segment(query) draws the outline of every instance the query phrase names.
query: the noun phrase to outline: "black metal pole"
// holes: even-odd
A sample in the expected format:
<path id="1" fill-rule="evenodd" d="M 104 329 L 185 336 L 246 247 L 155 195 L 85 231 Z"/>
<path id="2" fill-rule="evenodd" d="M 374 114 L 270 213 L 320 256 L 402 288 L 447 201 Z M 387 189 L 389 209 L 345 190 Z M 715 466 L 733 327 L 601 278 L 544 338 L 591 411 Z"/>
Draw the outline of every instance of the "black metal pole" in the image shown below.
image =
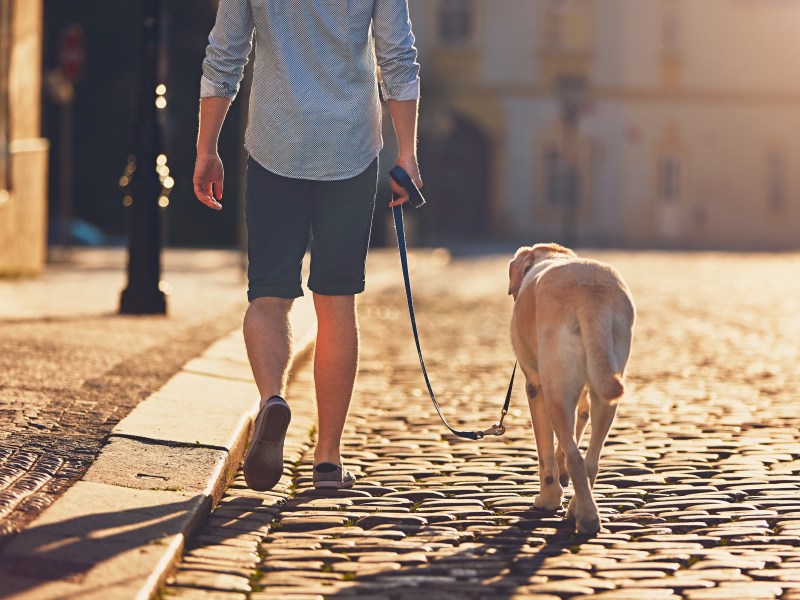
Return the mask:
<path id="1" fill-rule="evenodd" d="M 120 314 L 166 314 L 166 297 L 159 287 L 161 272 L 160 256 L 162 244 L 160 208 L 158 202 L 162 187 L 156 168 L 157 157 L 161 150 L 161 138 L 157 115 L 156 98 L 160 5 L 161 0 L 144 0 L 143 31 L 143 61 L 136 120 L 134 153 L 136 157 L 136 172 L 132 174 L 131 192 L 132 202 L 128 209 L 128 285 L 121 295 Z"/>

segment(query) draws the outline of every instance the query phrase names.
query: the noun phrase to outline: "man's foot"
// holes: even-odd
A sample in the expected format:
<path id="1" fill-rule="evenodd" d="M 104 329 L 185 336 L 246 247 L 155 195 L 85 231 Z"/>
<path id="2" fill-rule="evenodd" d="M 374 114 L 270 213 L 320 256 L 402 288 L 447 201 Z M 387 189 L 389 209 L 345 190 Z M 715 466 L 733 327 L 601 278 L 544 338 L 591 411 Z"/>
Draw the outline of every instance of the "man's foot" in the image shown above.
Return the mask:
<path id="1" fill-rule="evenodd" d="M 285 400 L 279 396 L 272 396 L 261 408 L 255 420 L 253 435 L 244 460 L 244 476 L 248 487 L 256 491 L 264 491 L 272 489 L 279 481 L 283 473 L 283 448 L 285 436 L 291 417 L 291 412 Z"/>
<path id="2" fill-rule="evenodd" d="M 348 471 L 341 466 L 332 463 L 322 462 L 314 466 L 313 475 L 313 484 L 316 489 L 340 489 L 352 487 L 355 482 L 355 477 Z"/>

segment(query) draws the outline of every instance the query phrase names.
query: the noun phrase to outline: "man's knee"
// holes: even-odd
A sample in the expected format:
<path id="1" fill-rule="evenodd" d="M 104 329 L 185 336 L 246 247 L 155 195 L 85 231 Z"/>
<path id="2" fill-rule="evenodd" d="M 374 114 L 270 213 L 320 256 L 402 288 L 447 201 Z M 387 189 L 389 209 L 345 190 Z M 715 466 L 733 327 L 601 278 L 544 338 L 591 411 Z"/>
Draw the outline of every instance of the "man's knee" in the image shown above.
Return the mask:
<path id="1" fill-rule="evenodd" d="M 314 302 L 318 321 L 322 323 L 331 319 L 337 320 L 350 317 L 355 314 L 355 308 L 356 304 L 355 295 L 325 295 L 314 293 Z"/>
<path id="2" fill-rule="evenodd" d="M 245 320 L 252 319 L 254 316 L 260 318 L 275 318 L 280 317 L 285 318 L 291 310 L 293 303 L 293 299 L 280 298 L 276 297 L 259 297 L 252 300 L 245 316 Z"/>

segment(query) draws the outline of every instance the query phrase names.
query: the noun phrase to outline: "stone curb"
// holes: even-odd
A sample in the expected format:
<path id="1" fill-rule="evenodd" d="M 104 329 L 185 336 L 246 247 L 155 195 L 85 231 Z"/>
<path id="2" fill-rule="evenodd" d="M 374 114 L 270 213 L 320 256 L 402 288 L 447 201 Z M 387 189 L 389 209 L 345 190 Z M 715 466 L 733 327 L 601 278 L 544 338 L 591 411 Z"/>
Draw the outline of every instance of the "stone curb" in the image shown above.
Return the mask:
<path id="1" fill-rule="evenodd" d="M 237 330 L 214 343 L 136 408 L 113 429 L 110 438 L 88 472 L 0 553 L 0 570 L 5 571 L 0 597 L 37 600 L 61 598 L 144 599 L 152 597 L 163 583 L 188 538 L 209 513 L 235 475 L 244 453 L 260 398 L 251 375 L 241 332 Z M 296 300 L 290 318 L 295 338 L 295 363 L 311 351 L 316 332 L 316 320 L 311 295 Z"/>

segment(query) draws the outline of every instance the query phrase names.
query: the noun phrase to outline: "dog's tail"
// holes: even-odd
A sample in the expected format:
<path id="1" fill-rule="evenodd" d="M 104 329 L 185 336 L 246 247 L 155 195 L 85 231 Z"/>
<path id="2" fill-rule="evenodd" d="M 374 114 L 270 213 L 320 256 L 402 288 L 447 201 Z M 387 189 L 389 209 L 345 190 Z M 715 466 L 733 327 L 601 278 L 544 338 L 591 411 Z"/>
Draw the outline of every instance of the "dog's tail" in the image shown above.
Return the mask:
<path id="1" fill-rule="evenodd" d="M 614 351 L 613 324 L 613 314 L 607 311 L 593 312 L 587 311 L 578 314 L 582 342 L 584 347 L 587 363 L 588 378 L 593 391 L 606 401 L 613 401 L 619 399 L 624 393 L 621 369 L 617 366 Z"/>

